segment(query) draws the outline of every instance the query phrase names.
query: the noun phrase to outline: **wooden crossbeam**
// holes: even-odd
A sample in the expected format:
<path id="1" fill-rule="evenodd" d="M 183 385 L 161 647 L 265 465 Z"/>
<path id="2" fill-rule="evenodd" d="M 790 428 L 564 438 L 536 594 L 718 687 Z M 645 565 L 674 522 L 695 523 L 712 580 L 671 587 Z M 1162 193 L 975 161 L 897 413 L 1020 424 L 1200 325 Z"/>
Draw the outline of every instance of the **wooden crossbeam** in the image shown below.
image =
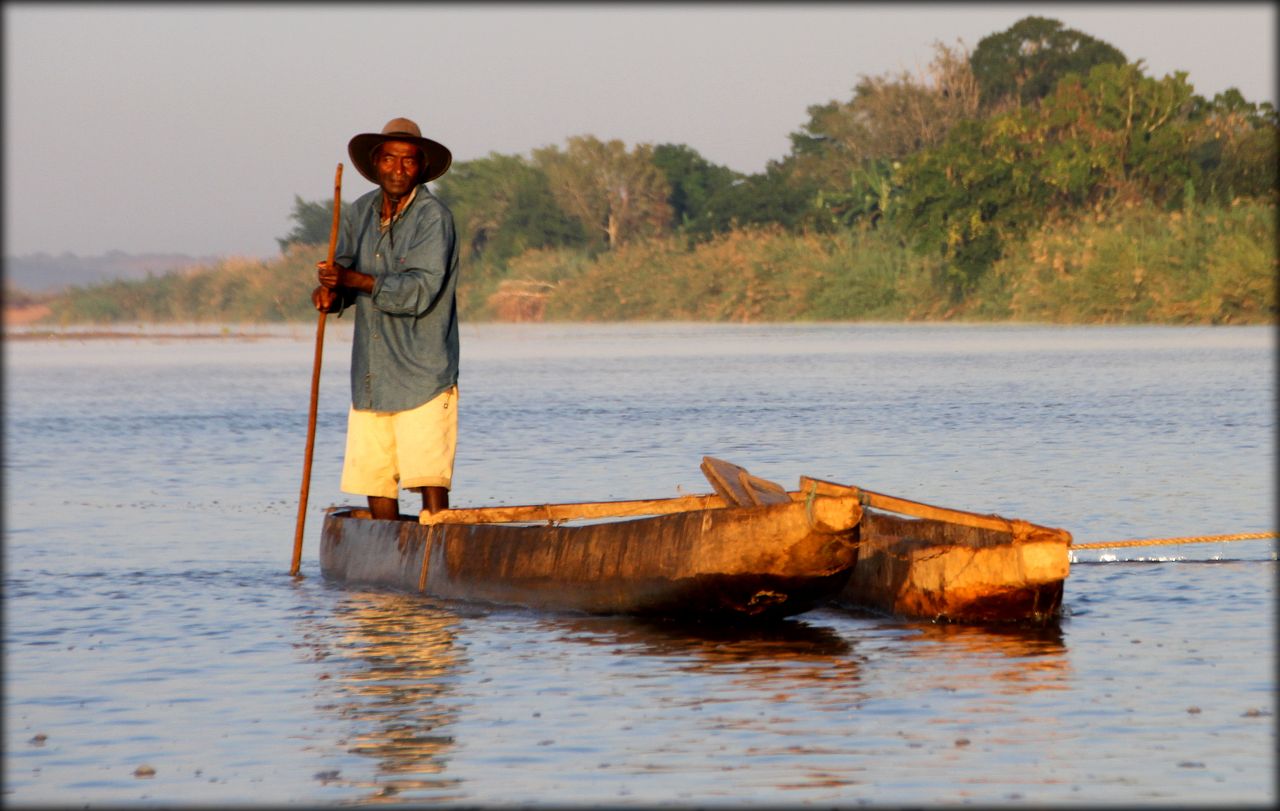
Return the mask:
<path id="1" fill-rule="evenodd" d="M 424 510 L 420 515 L 420 523 L 430 525 L 444 523 L 468 524 L 542 522 L 552 523 L 571 520 L 656 515 L 703 509 L 723 508 L 729 505 L 719 495 L 690 495 L 670 498 L 620 501 L 507 506 L 449 509 L 431 513 Z"/>
<path id="2" fill-rule="evenodd" d="M 800 481 L 800 490 L 790 496 L 794 499 L 799 500 L 807 497 L 809 493 L 832 496 L 856 494 L 864 505 L 912 516 L 940 520 L 971 527 L 1009 532 L 1015 529 L 1010 521 L 997 515 L 976 513 L 941 507 L 894 497 L 852 486 L 801 476 Z"/>

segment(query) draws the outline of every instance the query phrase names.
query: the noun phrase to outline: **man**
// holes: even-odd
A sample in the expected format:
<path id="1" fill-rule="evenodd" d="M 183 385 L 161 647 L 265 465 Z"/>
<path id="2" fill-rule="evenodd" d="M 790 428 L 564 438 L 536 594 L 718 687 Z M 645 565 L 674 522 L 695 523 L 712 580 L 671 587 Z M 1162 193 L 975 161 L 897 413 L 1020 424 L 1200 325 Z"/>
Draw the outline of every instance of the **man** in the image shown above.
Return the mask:
<path id="1" fill-rule="evenodd" d="M 455 297 L 458 257 L 452 212 L 424 185 L 448 171 L 452 155 L 444 145 L 423 137 L 417 124 L 405 118 L 393 118 L 380 133 L 361 133 L 350 140 L 347 152 L 357 171 L 380 187 L 358 198 L 343 213 L 333 264 L 317 263 L 319 285 L 311 296 L 318 311 L 340 313 L 354 303 L 355 317 L 351 369 L 352 398 L 341 486 L 342 491 L 366 496 L 375 519 L 399 519 L 398 492 L 400 488 L 422 492 L 424 509 L 434 512 L 448 507 L 456 444 L 459 337 Z"/>

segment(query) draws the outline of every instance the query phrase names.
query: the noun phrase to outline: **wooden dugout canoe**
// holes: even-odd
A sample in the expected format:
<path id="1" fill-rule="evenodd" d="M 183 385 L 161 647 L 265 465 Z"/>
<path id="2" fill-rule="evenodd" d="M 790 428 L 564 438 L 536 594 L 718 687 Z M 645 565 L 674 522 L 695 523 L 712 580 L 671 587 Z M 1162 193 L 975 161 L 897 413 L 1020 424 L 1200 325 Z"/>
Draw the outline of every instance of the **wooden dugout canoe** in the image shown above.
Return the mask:
<path id="1" fill-rule="evenodd" d="M 813 479 L 801 478 L 802 490 L 832 495 L 856 493 L 865 508 L 860 526 L 860 551 L 853 575 L 835 602 L 840 605 L 914 618 L 965 623 L 1042 623 L 1055 620 L 1060 615 L 1064 584 L 1069 572 L 1071 536 L 1067 531 L 1019 520 L 943 508 Z"/>
<path id="2" fill-rule="evenodd" d="M 773 503 L 788 500 L 800 502 L 823 497 L 855 497 L 864 508 L 859 527 L 859 552 L 852 577 L 833 602 L 839 605 L 918 619 L 968 623 L 1043 623 L 1059 617 L 1072 539 L 1068 532 L 1016 519 L 940 507 L 803 476 L 798 490 L 789 492 L 777 484 L 751 475 L 744 468 L 706 456 L 701 467 L 718 494 L 734 504 Z"/>
<path id="3" fill-rule="evenodd" d="M 373 520 L 365 510 L 343 508 L 328 512 L 321 533 L 320 564 L 324 576 L 343 583 L 383 586 L 436 597 L 552 610 L 686 617 L 744 617 L 764 619 L 793 615 L 826 603 L 839 594 L 851 576 L 857 557 L 857 529 L 862 511 L 857 498 L 846 494 L 739 507 L 716 495 L 636 501 L 447 510 L 401 521 Z M 574 520 L 594 520 L 585 524 L 564 524 Z"/>
<path id="4" fill-rule="evenodd" d="M 803 476 L 795 492 L 754 476 L 738 466 L 706 456 L 701 466 L 717 493 L 657 500 L 460 509 L 398 521 L 372 521 L 367 511 L 347 508 L 330 511 L 322 529 L 321 568 L 326 577 L 348 583 L 386 586 L 446 598 L 595 613 L 775 618 L 797 614 L 826 603 L 919 619 L 971 623 L 1046 622 L 1059 616 L 1072 539 L 1068 532 L 1023 521 L 939 507 Z M 608 519 L 591 525 L 560 525 L 567 520 Z"/>

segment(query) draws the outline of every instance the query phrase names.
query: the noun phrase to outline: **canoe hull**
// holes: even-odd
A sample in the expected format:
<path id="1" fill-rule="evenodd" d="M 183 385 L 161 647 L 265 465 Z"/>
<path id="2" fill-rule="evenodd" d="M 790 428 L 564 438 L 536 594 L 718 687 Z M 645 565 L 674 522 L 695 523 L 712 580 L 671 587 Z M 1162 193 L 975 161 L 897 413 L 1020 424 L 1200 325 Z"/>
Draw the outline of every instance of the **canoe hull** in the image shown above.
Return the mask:
<path id="1" fill-rule="evenodd" d="M 802 503 L 763 507 L 710 509 L 583 525 L 439 524 L 431 527 L 409 520 L 378 522 L 361 510 L 341 509 L 327 514 L 322 531 L 320 561 L 324 576 L 344 583 L 382 586 L 436 597 L 552 610 L 668 616 L 777 618 L 803 612 L 829 601 L 846 585 L 857 559 L 858 507 L 852 503 L 848 521 L 830 523 L 831 504 L 820 521 Z"/>
<path id="2" fill-rule="evenodd" d="M 1069 533 L 1020 522 L 1015 533 L 971 527 L 940 520 L 904 518 L 867 508 L 862 519 L 860 555 L 852 577 L 837 600 L 838 604 L 913 618 L 968 623 L 1024 622 L 1041 623 L 1055 620 L 1060 614 L 1064 582 L 1069 570 Z"/>

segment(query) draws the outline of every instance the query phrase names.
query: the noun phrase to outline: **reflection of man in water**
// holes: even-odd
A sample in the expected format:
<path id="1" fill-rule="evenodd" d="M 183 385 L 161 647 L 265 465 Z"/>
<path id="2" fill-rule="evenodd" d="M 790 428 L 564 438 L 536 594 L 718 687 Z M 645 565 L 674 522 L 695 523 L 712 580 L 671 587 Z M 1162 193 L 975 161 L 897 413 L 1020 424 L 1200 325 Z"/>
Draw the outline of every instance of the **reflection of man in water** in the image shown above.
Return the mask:
<path id="1" fill-rule="evenodd" d="M 315 307 L 325 313 L 356 305 L 351 368 L 352 395 L 341 490 L 366 496 L 374 519 L 399 518 L 398 489 L 421 491 L 424 509 L 434 512 L 447 508 L 456 448 L 459 340 L 455 294 L 458 272 L 458 256 L 453 219 L 449 209 L 427 189 L 426 182 L 446 173 L 452 158 L 448 148 L 422 136 L 415 122 L 396 117 L 379 132 L 356 135 L 347 146 L 355 169 L 380 187 L 358 198 L 343 214 L 334 263 L 318 262 L 319 286 L 311 294 Z"/>
<path id="2" fill-rule="evenodd" d="M 377 788 L 429 799 L 457 785 L 458 779 L 446 777 L 448 757 L 455 744 L 452 727 L 460 720 L 455 692 L 461 656 L 455 642 L 459 616 L 449 611 L 424 606 L 414 598 L 397 595 L 370 594 L 352 598 L 332 622 L 310 638 L 331 641 L 318 643 L 330 670 L 323 689 L 340 691 L 334 702 L 324 704 L 348 727 L 346 751 L 373 759 L 377 764 Z"/>

